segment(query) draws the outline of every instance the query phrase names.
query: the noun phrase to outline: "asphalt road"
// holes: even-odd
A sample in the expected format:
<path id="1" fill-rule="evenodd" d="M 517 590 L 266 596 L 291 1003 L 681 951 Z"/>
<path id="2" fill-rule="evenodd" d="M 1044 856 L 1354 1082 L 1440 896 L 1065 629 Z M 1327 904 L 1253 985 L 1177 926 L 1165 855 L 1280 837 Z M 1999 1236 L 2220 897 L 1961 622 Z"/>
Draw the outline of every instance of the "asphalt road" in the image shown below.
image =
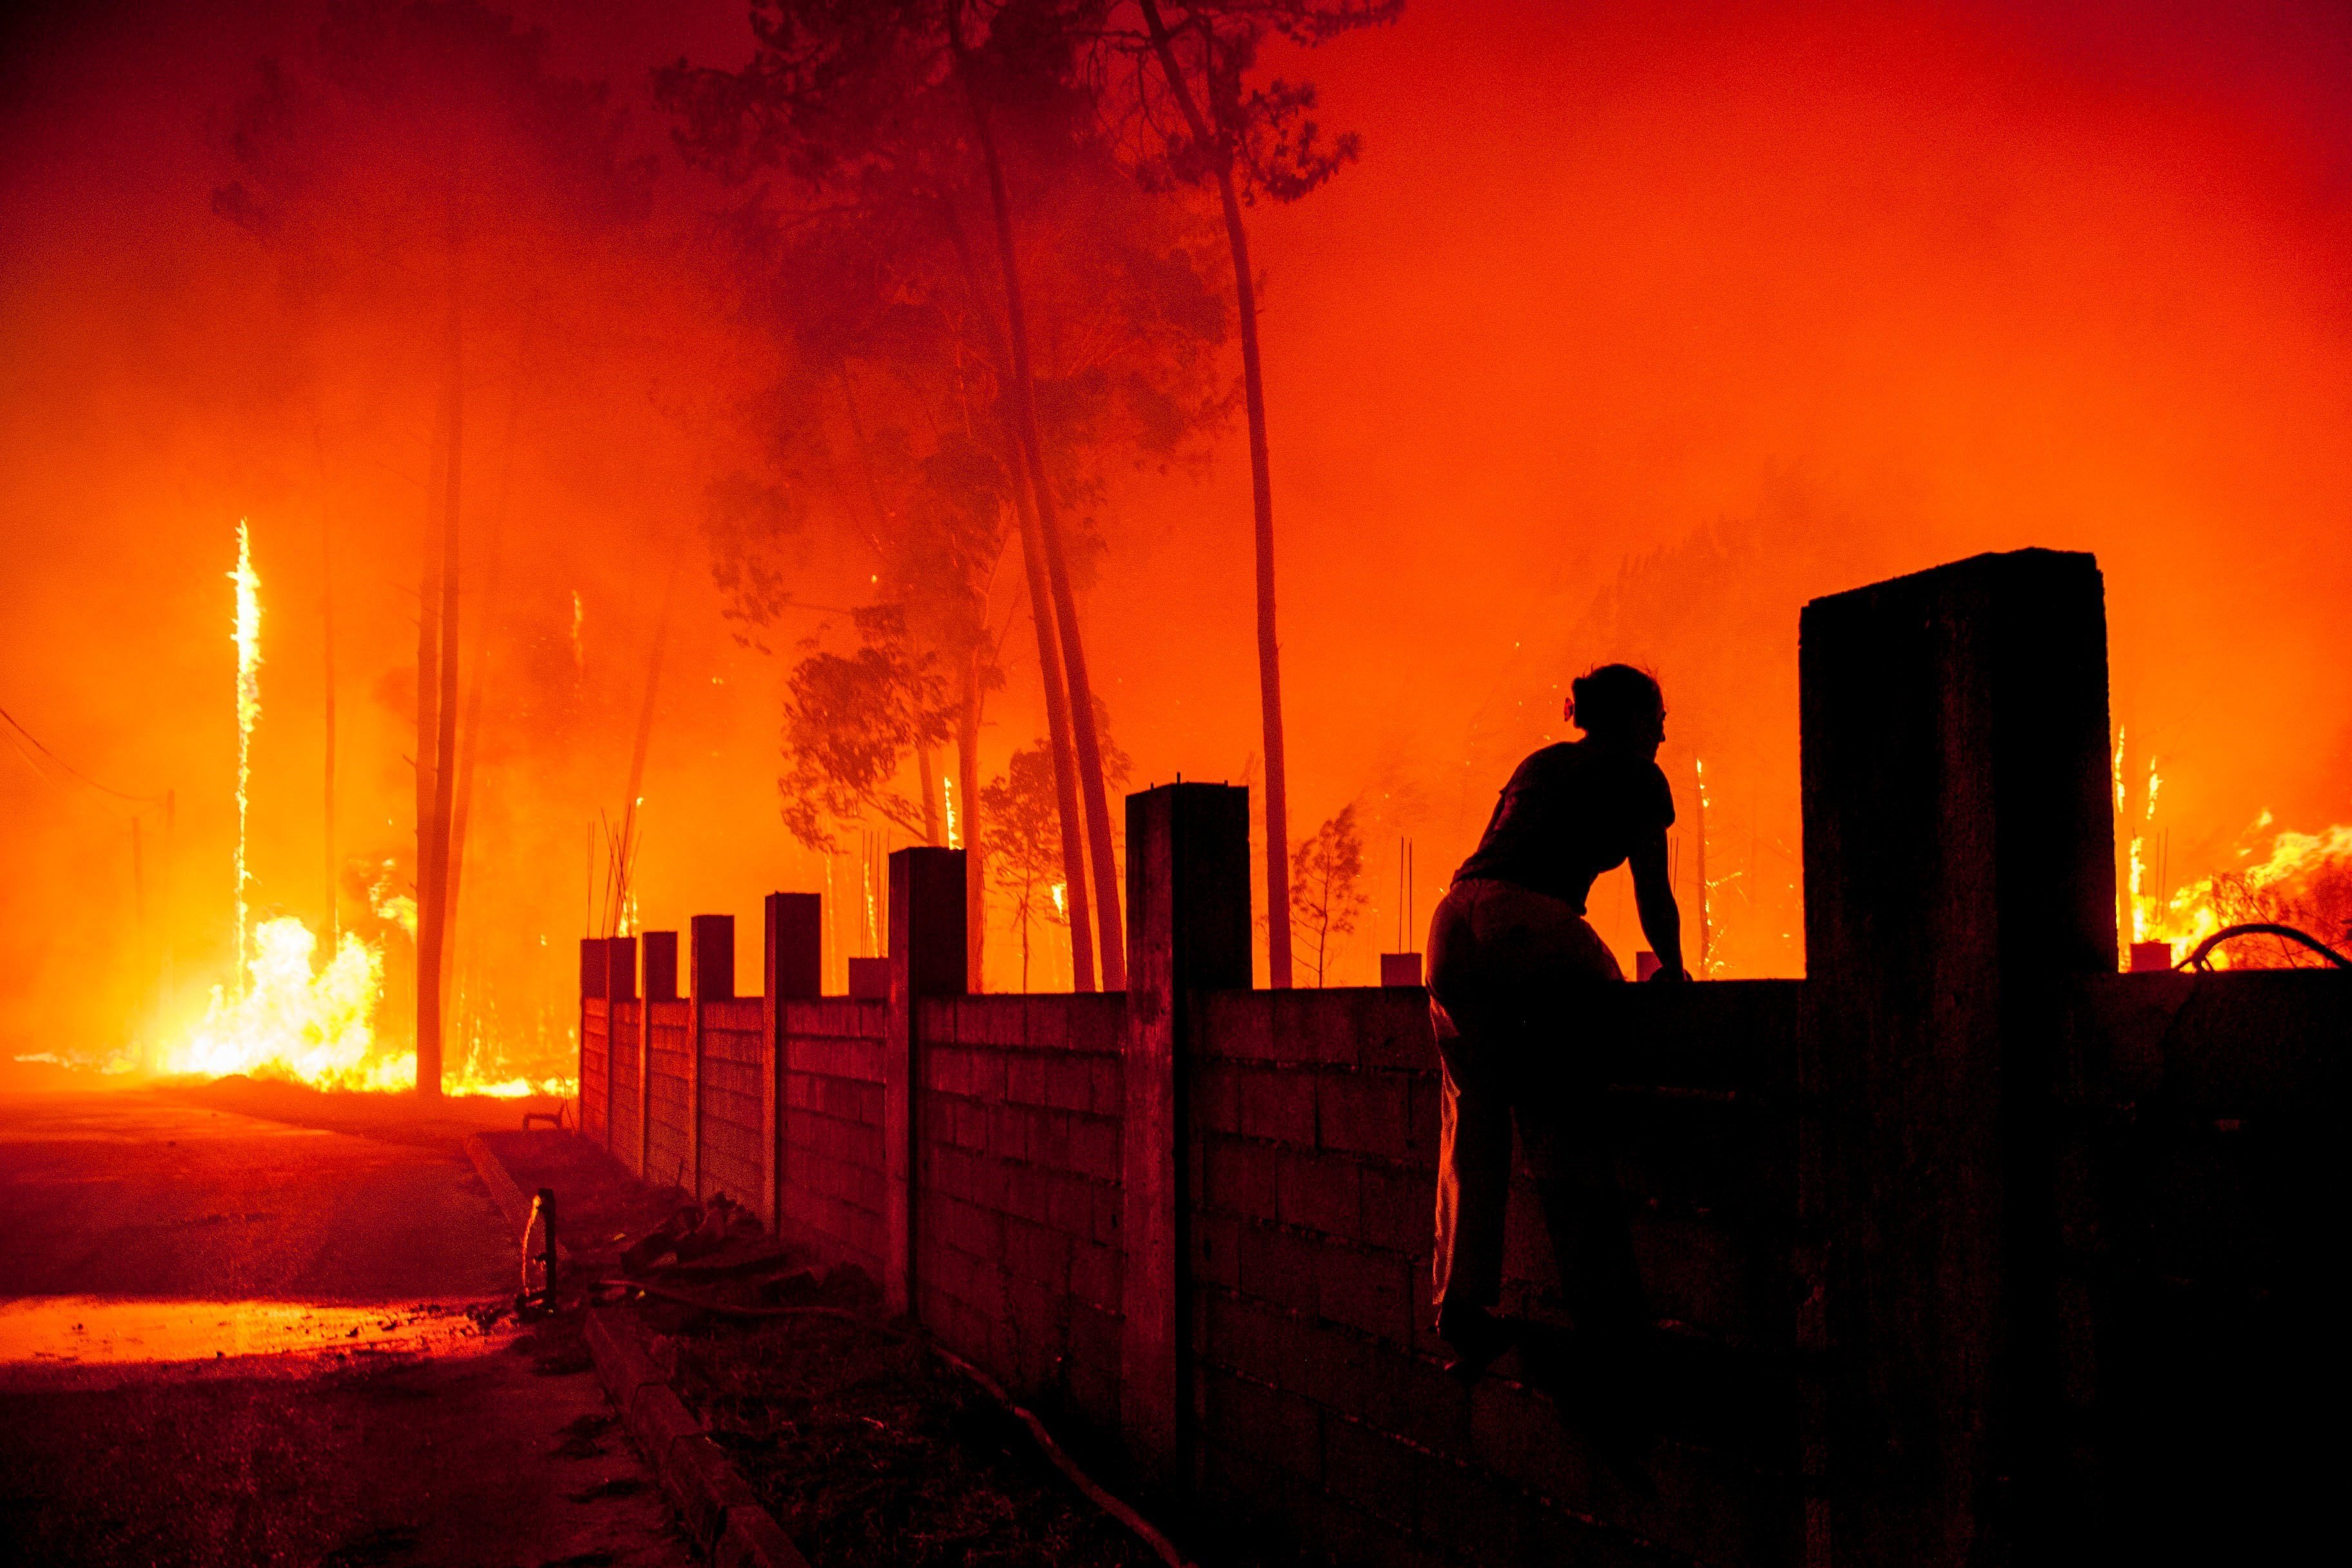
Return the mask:
<path id="1" fill-rule="evenodd" d="M 308 1127 L 139 1090 L 0 1100 L 0 1559 L 44 1563 L 410 1565 L 686 1564 L 692 1557 L 599 1391 L 575 1334 L 483 1320 L 515 1289 L 518 1246 L 456 1142 L 462 1127 L 386 1112 L 310 1114 Z"/>

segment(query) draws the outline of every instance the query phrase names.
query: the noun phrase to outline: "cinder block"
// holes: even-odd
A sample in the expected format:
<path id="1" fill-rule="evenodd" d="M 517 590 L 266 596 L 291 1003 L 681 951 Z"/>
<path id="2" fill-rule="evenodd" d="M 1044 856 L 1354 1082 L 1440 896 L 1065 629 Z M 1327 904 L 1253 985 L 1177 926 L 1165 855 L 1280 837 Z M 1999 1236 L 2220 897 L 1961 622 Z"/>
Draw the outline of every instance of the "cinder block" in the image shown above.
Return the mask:
<path id="1" fill-rule="evenodd" d="M 1087 1058 L 1072 1052 L 1066 1052 L 1045 1059 L 1045 1087 L 1042 1103 L 1058 1110 L 1086 1111 L 1095 1109 L 1091 1070 L 1092 1064 Z"/>
<path id="2" fill-rule="evenodd" d="M 1024 996 L 1024 1041 L 1031 1049 L 1053 1050 L 1066 1047 L 1069 1040 L 1068 1005 L 1063 997 L 1045 995 Z"/>
<path id="3" fill-rule="evenodd" d="M 1235 1069 L 1238 1131 L 1247 1136 L 1284 1142 L 1309 1149 L 1316 1145 L 1316 1093 L 1312 1075 L 1277 1068 Z"/>
<path id="4" fill-rule="evenodd" d="M 1206 1009 L 1202 1025 L 1201 1055 L 1205 1058 L 1222 1058 L 1237 1061 L 1265 1062 L 1275 1059 L 1273 1021 L 1278 993 L 1261 991 L 1214 992 L 1205 998 Z"/>
<path id="5" fill-rule="evenodd" d="M 1360 1237 L 1366 1245 L 1425 1258 L 1433 1242 L 1435 1192 L 1433 1180 L 1419 1172 L 1369 1163 L 1360 1169 L 1361 1232 Z"/>
<path id="6" fill-rule="evenodd" d="M 1067 1045 L 1074 1050 L 1097 1053 L 1117 1052 L 1125 1013 L 1124 994 L 1102 994 L 1072 997 L 1068 1005 Z"/>
<path id="7" fill-rule="evenodd" d="M 1391 1254 L 1333 1247 L 1324 1248 L 1318 1263 L 1317 1311 L 1325 1319 L 1401 1344 L 1411 1343 L 1413 1333 L 1413 1270 L 1410 1263 Z"/>
<path id="8" fill-rule="evenodd" d="M 1093 1229 L 1097 1187 L 1092 1184 L 1077 1178 L 1056 1173 L 1049 1179 L 1047 1222 L 1053 1228 L 1073 1237 L 1088 1236 Z"/>
<path id="9" fill-rule="evenodd" d="M 1124 1110 L 1123 1059 L 1116 1055 L 1097 1055 L 1090 1059 L 1087 1076 L 1090 1110 L 1094 1115 L 1119 1116 Z"/>
<path id="10" fill-rule="evenodd" d="M 1068 1112 L 1058 1110 L 1034 1110 L 1024 1113 L 1028 1132 L 1025 1157 L 1034 1163 L 1059 1171 L 1068 1169 L 1070 1164 L 1069 1144 L 1072 1118 Z"/>
<path id="11" fill-rule="evenodd" d="M 1000 1250 L 993 1252 L 1016 1277 L 1063 1290 L 1067 1289 L 1072 1242 L 1065 1234 L 1024 1221 L 1008 1219 L 1002 1222 Z"/>
<path id="12" fill-rule="evenodd" d="M 1048 1103 L 1048 1062 L 1054 1058 L 1030 1051 L 1010 1052 L 1005 1057 L 1005 1089 L 1003 1098 L 1010 1102 L 1025 1105 L 1041 1105 Z"/>
<path id="13" fill-rule="evenodd" d="M 1318 1134 L 1326 1150 L 1347 1150 L 1354 1154 L 1379 1154 L 1380 1159 L 1403 1159 L 1412 1150 L 1409 1132 L 1409 1079 L 1391 1072 L 1318 1072 L 1315 1076 Z"/>
<path id="14" fill-rule="evenodd" d="M 1067 1168 L 1079 1174 L 1104 1181 L 1118 1181 L 1121 1174 L 1120 1122 L 1104 1117 L 1074 1117 L 1069 1125 L 1066 1155 Z"/>
<path id="15" fill-rule="evenodd" d="M 1301 1226 L 1349 1240 L 1355 1240 L 1360 1228 L 1360 1209 L 1357 1167 L 1351 1162 L 1325 1154 L 1283 1151 L 1277 1160 L 1277 1217 L 1285 1224 Z"/>
<path id="16" fill-rule="evenodd" d="M 1276 1150 L 1234 1138 L 1204 1137 L 1201 1146 L 1201 1163 L 1206 1207 L 1231 1215 L 1261 1221 L 1278 1219 Z"/>
<path id="17" fill-rule="evenodd" d="M 1088 1241 L 1071 1241 L 1069 1256 L 1068 1289 L 1073 1297 L 1099 1308 L 1116 1310 L 1119 1300 L 1121 1255 L 1115 1249 Z"/>
<path id="18" fill-rule="evenodd" d="M 1239 1288 L 1238 1262 L 1240 1222 L 1224 1215 L 1197 1213 L 1192 1216 L 1192 1278 L 1195 1285 L 1210 1285 L 1231 1289 Z"/>
<path id="19" fill-rule="evenodd" d="M 1116 1247 L 1121 1245 L 1123 1211 L 1123 1189 L 1117 1185 L 1104 1184 L 1095 1190 L 1092 1237 L 1097 1243 Z"/>
<path id="20" fill-rule="evenodd" d="M 1308 1314 L 1318 1310 L 1318 1296 L 1316 1274 L 1329 1248 L 1312 1243 L 1296 1234 L 1258 1224 L 1241 1226 L 1237 1239 L 1239 1289 L 1245 1294 Z"/>

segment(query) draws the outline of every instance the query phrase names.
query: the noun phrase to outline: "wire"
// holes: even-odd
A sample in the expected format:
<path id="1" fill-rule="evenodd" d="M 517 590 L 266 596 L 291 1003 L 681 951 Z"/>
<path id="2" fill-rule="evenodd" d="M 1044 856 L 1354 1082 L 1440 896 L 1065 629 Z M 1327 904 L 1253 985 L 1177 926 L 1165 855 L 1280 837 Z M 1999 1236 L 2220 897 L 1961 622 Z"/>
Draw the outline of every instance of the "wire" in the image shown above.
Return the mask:
<path id="1" fill-rule="evenodd" d="M 2221 943 L 2236 937 L 2251 935 L 2269 935 L 2296 942 L 2318 953 L 2329 963 L 2338 968 L 2352 970 L 2352 960 L 2309 934 L 2291 926 L 2269 922 L 2251 922 L 2227 927 L 2208 938 L 2177 967 L 2182 970 L 2192 968 L 2210 972 L 2210 953 Z"/>
<path id="2" fill-rule="evenodd" d="M 50 763 L 78 782 L 102 794 L 138 805 L 163 805 L 166 795 L 141 795 L 120 791 L 100 784 L 73 767 L 44 744 L 16 719 L 4 709 L 0 709 L 0 717 Z"/>

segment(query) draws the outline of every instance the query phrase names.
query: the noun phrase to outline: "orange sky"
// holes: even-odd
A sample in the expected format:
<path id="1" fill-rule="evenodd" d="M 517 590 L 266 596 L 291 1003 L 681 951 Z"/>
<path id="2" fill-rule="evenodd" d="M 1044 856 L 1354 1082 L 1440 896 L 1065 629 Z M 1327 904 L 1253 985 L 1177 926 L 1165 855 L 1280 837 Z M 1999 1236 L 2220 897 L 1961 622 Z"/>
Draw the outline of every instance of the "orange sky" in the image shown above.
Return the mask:
<path id="1" fill-rule="evenodd" d="M 1980 550 L 2037 544 L 2096 551 L 2107 574 L 2116 717 L 2167 775 L 2158 817 L 2176 880 L 2225 863 L 2259 811 L 2305 829 L 2352 817 L 2352 503 L 2347 23 L 2328 7 L 2177 6 L 2088 23 L 2044 7 L 1444 5 L 1423 0 L 1399 25 L 1310 57 L 1328 123 L 1363 132 L 1363 162 L 1306 203 L 1253 213 L 1264 295 L 1296 836 L 1360 800 L 1376 899 L 1333 977 L 1360 983 L 1394 936 L 1394 841 L 1413 837 L 1423 918 L 1519 753 L 1558 732 L 1557 688 L 1591 661 L 1628 657 L 1660 671 L 1672 710 L 1667 763 L 1690 834 L 1692 755 L 1708 760 L 1721 950 L 1733 973 L 1796 973 L 1794 625 L 1805 597 Z M 235 757 L 226 582 L 237 516 L 252 516 L 266 610 L 263 730 L 256 737 L 256 900 L 315 918 L 319 891 L 317 556 L 320 504 L 339 520 L 344 849 L 397 854 L 409 830 L 399 690 L 408 676 L 429 393 L 402 357 L 398 324 L 354 319 L 298 342 L 269 262 L 209 209 L 222 126 L 260 54 L 294 48 L 316 13 L 290 3 L 202 23 L 138 7 L 12 39 L 0 184 L 0 482 L 8 568 L 0 577 L 0 702 L 79 767 L 125 790 L 179 792 L 171 916 L 190 984 L 223 977 Z M 725 314 L 685 264 L 583 284 L 643 313 L 573 332 L 503 445 L 512 343 L 486 331 L 474 384 L 476 502 L 511 485 L 511 602 L 540 628 L 581 593 L 586 634 L 560 746 L 490 745 L 477 919 L 552 955 L 531 996 L 567 995 L 588 821 L 619 803 L 640 663 L 669 552 L 697 550 L 689 506 L 719 439 L 703 401 L 727 374 Z M 1097 679 L 1138 779 L 1244 777 L 1257 748 L 1245 464 L 1234 438 L 1207 476 L 1135 477 L 1103 511 L 1110 549 L 1086 608 Z M 823 882 L 776 822 L 778 660 L 733 645 L 692 552 L 647 795 L 643 911 L 656 928 L 731 909 L 748 954 L 761 892 Z M 121 1035 L 135 975 L 127 816 L 0 758 L 14 873 L 0 889 L 0 1042 L 16 1052 Z M 662 146 L 642 73 L 680 52 L 721 62 L 741 37 L 738 13 L 635 5 L 588 23 L 543 6 L 562 69 L 613 78 L 646 147 Z M 990 773 L 1043 727 L 1019 636 L 987 741 Z M 863 563 L 835 551 L 811 563 L 808 600 L 851 603 Z M 499 657 L 555 689 L 569 650 L 518 644 Z M 1639 942 L 1605 883 L 1593 913 L 1623 957 Z M 662 222 L 701 199 L 670 164 Z"/>

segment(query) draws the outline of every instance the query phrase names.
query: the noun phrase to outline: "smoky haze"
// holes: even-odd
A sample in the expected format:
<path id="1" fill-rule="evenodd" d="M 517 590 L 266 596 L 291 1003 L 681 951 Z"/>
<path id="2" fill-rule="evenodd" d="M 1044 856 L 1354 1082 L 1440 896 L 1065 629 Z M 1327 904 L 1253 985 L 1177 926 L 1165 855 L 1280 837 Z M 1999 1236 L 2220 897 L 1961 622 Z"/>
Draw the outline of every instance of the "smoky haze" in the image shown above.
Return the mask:
<path id="1" fill-rule="evenodd" d="M 1300 202 L 1250 208 L 1266 363 L 1293 841 L 1355 805 L 1367 906 L 1332 949 L 1331 982 L 1367 984 L 1399 933 L 1398 840 L 1412 841 L 1414 921 L 1423 921 L 1518 757 L 1556 737 L 1568 679 L 1609 658 L 1648 665 L 1664 684 L 1685 915 L 1696 921 L 1700 773 L 1717 973 L 1801 973 L 1794 632 L 1807 597 L 1979 551 L 2045 544 L 2100 556 L 2130 798 L 2175 882 L 2234 865 L 2261 814 L 2305 831 L 2352 818 L 2352 406 L 2347 114 L 2352 36 L 2336 7 L 2168 6 L 2126 27 L 2052 7 L 1449 5 L 1421 0 L 1396 23 L 1265 63 L 1318 82 L 1327 125 L 1361 132 L 1361 160 Z M 16 755 L 0 772 L 10 863 L 0 900 L 0 1044 L 87 1059 L 184 1026 L 230 973 L 237 742 L 230 570 L 247 518 L 265 617 L 249 813 L 252 907 L 324 925 L 325 598 L 332 559 L 337 919 L 386 948 L 386 1038 L 412 1030 L 393 902 L 416 879 L 416 616 L 436 509 L 447 226 L 465 209 L 461 690 L 487 658 L 455 943 L 453 1027 L 493 1065 L 566 1071 L 577 937 L 601 926 L 598 826 L 619 818 L 656 637 L 668 625 L 645 773 L 635 918 L 653 930 L 732 911 L 747 977 L 764 891 L 830 891 L 829 982 L 868 943 L 859 828 L 828 858 L 794 837 L 779 814 L 784 702 L 796 661 L 859 644 L 851 611 L 878 600 L 889 542 L 793 503 L 781 430 L 795 421 L 793 286 L 747 265 L 740 219 L 751 196 L 680 155 L 653 73 L 676 61 L 733 69 L 751 50 L 740 5 L 521 8 L 509 76 L 380 75 L 331 98 L 333 28 L 367 6 L 131 7 L 16 24 L 0 172 L 0 503 L 6 531 L 0 704 L 71 766 L 116 792 L 175 797 L 173 822 Z M 1079 602 L 1095 688 L 1135 786 L 1185 777 L 1262 782 L 1249 486 L 1230 321 L 1202 314 L 1203 418 L 1180 440 L 1112 442 L 1079 491 Z M 1015 539 L 983 596 L 1003 672 L 979 735 L 983 781 L 1047 729 Z M 1090 302 L 1048 256 L 1097 217 L 1082 182 L 1036 188 L 1040 339 L 1082 357 Z M 1228 300 L 1212 207 L 1187 193 L 1148 221 Z M 1593 919 L 1627 964 L 1640 942 L 1618 872 L 1595 889 Z M 986 983 L 1020 984 L 1008 895 L 992 889 Z M 741 614 L 744 530 L 786 605 L 756 624 Z M 1067 986 L 1068 947 L 1038 931 L 1030 984 Z M 424 123 L 463 122 L 462 200 Z"/>

